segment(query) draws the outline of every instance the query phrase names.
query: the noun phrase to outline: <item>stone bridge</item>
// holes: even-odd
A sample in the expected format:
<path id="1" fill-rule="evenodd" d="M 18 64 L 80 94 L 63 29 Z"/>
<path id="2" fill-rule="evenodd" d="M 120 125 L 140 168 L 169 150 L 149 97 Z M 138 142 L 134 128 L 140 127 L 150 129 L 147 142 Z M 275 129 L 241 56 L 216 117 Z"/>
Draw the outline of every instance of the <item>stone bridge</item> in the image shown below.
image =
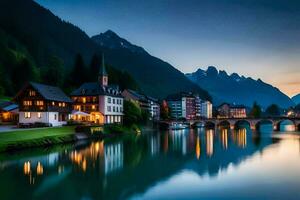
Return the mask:
<path id="1" fill-rule="evenodd" d="M 170 123 L 174 122 L 183 123 L 189 123 L 191 127 L 194 127 L 198 125 L 198 124 L 202 124 L 206 127 L 218 128 L 219 127 L 227 127 L 231 129 L 233 129 L 237 128 L 242 125 L 247 124 L 250 128 L 254 130 L 258 130 L 261 125 L 264 124 L 271 124 L 273 128 L 273 130 L 278 131 L 280 130 L 280 125 L 284 122 L 288 122 L 294 126 L 296 130 L 300 130 L 300 118 L 282 117 L 266 117 L 264 118 L 220 118 L 200 119 L 196 120 L 178 121 L 163 121 L 163 123 Z"/>

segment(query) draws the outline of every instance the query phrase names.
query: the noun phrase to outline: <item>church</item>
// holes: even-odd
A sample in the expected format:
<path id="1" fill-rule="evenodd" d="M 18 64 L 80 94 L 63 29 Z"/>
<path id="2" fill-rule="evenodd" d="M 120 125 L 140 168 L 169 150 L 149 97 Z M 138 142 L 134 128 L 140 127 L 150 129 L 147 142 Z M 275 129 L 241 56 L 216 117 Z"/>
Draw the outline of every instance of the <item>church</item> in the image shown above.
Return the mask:
<path id="1" fill-rule="evenodd" d="M 73 101 L 73 105 L 72 120 L 78 121 L 89 122 L 99 124 L 122 123 L 123 119 L 123 98 L 120 91 L 118 86 L 108 84 L 108 76 L 107 72 L 105 68 L 104 56 L 102 54 L 102 62 L 98 76 L 98 82 L 90 82 L 82 84 L 79 88 L 74 91 L 70 95 Z"/>

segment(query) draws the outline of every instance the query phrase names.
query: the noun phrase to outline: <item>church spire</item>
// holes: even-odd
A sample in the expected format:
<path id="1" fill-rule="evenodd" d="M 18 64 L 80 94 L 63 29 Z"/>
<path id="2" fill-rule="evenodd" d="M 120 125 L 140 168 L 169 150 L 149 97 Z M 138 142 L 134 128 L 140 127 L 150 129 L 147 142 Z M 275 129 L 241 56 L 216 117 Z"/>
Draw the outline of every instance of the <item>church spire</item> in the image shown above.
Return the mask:
<path id="1" fill-rule="evenodd" d="M 98 78 L 98 79 L 100 83 L 100 85 L 105 86 L 109 85 L 108 84 L 108 75 L 105 68 L 104 53 L 102 53 L 102 60 L 99 73 Z"/>

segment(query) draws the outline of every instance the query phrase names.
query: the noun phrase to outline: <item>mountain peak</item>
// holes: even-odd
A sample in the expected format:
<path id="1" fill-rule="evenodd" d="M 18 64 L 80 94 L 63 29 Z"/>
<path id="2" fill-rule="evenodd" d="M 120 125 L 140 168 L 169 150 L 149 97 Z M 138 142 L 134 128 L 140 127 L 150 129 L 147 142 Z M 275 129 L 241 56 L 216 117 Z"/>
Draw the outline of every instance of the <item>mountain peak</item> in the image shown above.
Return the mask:
<path id="1" fill-rule="evenodd" d="M 247 106 L 252 106 L 253 102 L 256 101 L 264 107 L 266 107 L 274 103 L 280 106 L 285 108 L 293 105 L 294 104 L 291 99 L 277 89 L 270 85 L 262 81 L 261 79 L 255 80 L 249 77 L 247 79 L 245 76 L 234 73 L 228 75 L 226 71 L 220 70 L 213 66 L 209 66 L 206 71 L 199 68 L 196 72 L 187 74 L 186 75 L 191 81 L 209 91 L 213 95 L 214 103 L 219 104 L 225 102 L 243 104 Z M 299 102 L 300 104 L 300 97 Z"/>
<path id="2" fill-rule="evenodd" d="M 128 41 L 126 39 L 122 38 L 113 31 L 111 30 L 107 30 L 107 31 L 91 37 L 92 40 L 102 47 L 108 48 L 111 49 L 126 49 L 132 51 L 130 52 L 139 53 L 147 53 L 143 48 L 132 44 Z"/>

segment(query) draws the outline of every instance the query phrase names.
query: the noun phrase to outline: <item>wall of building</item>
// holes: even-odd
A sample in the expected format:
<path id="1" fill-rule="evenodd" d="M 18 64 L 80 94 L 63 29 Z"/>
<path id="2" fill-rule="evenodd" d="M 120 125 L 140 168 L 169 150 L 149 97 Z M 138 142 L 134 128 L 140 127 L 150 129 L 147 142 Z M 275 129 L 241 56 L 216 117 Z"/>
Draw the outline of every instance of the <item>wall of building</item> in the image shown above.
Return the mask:
<path id="1" fill-rule="evenodd" d="M 51 126 L 60 126 L 67 123 L 65 122 L 67 121 L 59 121 L 59 113 L 57 112 L 27 112 L 29 113 L 30 113 L 30 118 L 25 118 L 25 114 L 26 112 L 19 112 L 19 123 L 34 123 L 38 122 L 43 123 L 49 123 L 53 125 Z M 42 114 L 41 115 L 40 118 L 38 117 L 38 113 Z"/>
<path id="2" fill-rule="evenodd" d="M 105 123 L 121 123 L 123 120 L 123 107 L 124 101 L 122 97 L 106 96 L 106 95 L 104 96 L 100 96 L 100 102 L 99 109 L 100 107 L 100 112 L 104 114 L 105 118 Z"/>

